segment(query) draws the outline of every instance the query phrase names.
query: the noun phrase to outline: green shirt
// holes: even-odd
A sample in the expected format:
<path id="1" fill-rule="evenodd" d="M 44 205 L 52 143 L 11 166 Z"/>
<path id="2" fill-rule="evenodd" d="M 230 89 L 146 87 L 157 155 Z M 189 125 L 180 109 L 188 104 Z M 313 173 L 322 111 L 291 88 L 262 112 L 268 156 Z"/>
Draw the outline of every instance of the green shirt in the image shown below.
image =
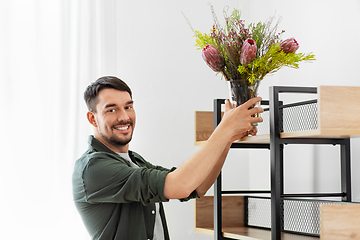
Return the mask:
<path id="1" fill-rule="evenodd" d="M 97 140 L 92 136 L 89 137 L 89 149 L 76 161 L 73 176 L 73 195 L 75 204 L 89 233 L 93 239 L 106 240 L 141 240 L 152 239 L 153 235 L 155 220 L 155 202 L 160 202 L 160 214 L 163 226 L 165 239 L 169 239 L 164 210 L 161 202 L 167 202 L 164 193 L 165 176 L 171 171 L 175 170 L 175 168 L 169 169 L 159 166 L 155 166 L 145 160 L 137 153 L 129 151 L 130 158 L 141 168 L 133 168 L 128 161 L 124 159 Z M 181 200 L 185 201 L 191 198 L 198 197 L 195 190 L 188 198 Z"/>

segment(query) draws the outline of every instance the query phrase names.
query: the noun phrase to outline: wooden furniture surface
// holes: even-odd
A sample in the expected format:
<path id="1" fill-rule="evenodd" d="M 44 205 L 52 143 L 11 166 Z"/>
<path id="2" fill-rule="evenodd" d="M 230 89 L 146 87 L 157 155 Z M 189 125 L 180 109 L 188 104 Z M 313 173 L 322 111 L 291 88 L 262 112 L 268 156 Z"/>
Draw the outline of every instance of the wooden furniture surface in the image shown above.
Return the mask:
<path id="1" fill-rule="evenodd" d="M 284 132 L 280 134 L 280 138 L 328 138 L 343 139 L 360 136 L 360 87 L 323 86 L 319 86 L 317 95 L 318 107 L 317 115 L 318 123 L 318 128 L 306 131 Z M 213 131 L 213 111 L 199 111 L 195 113 L 195 145 L 203 145 Z M 246 144 L 249 143 L 270 143 L 270 134 L 263 134 L 261 135 L 246 137 L 235 142 Z"/>
<path id="2" fill-rule="evenodd" d="M 350 136 L 355 135 L 360 135 L 360 87 L 321 86 L 318 90 L 319 114 L 319 122 L 321 134 L 326 135 L 346 135 Z"/>
<path id="3" fill-rule="evenodd" d="M 321 223 L 320 230 L 320 240 L 360 240 L 360 204 L 338 204 L 336 205 L 322 205 L 320 208 Z"/>
<path id="4" fill-rule="evenodd" d="M 244 218 L 245 214 L 244 211 L 245 207 L 245 203 L 244 196 L 223 196 L 222 207 L 223 211 L 222 212 L 223 217 L 222 219 L 222 223 L 224 227 L 233 227 L 244 226 Z M 195 204 L 196 228 L 214 228 L 214 223 L 213 219 L 214 217 L 214 203 L 213 196 L 205 196 L 200 199 L 196 199 Z"/>
<path id="5" fill-rule="evenodd" d="M 245 200 L 244 196 L 222 196 L 222 216 L 223 236 L 234 239 L 249 240 L 271 240 L 271 230 L 249 227 L 245 227 L 244 222 Z M 214 233 L 213 221 L 214 215 L 214 203 L 213 196 L 206 196 L 195 200 L 195 231 L 213 235 Z M 282 240 L 317 240 L 320 238 L 287 233 L 282 233 Z"/>

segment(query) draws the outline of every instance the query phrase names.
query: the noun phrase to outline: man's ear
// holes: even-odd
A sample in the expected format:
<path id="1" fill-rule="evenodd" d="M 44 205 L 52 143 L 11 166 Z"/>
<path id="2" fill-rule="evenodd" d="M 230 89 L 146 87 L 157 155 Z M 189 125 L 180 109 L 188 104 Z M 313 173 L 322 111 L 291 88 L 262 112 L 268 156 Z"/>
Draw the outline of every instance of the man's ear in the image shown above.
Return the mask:
<path id="1" fill-rule="evenodd" d="M 90 124 L 94 126 L 95 127 L 97 127 L 96 119 L 95 118 L 95 113 L 91 111 L 88 111 L 87 114 L 87 118 Z"/>

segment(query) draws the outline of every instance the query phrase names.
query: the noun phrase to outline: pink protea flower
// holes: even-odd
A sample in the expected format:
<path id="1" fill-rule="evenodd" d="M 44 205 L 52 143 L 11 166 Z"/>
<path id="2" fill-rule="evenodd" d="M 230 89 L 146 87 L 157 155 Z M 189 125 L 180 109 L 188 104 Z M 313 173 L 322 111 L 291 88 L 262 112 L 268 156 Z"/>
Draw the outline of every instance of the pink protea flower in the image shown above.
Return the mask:
<path id="1" fill-rule="evenodd" d="M 257 49 L 256 42 L 252 39 L 248 38 L 250 39 L 246 39 L 243 44 L 242 47 L 240 55 L 240 63 L 245 66 L 249 64 L 256 56 Z"/>
<path id="2" fill-rule="evenodd" d="M 204 60 L 211 69 L 216 72 L 219 72 L 223 70 L 225 65 L 224 57 L 221 54 L 213 45 L 207 45 L 202 51 L 202 56 Z"/>
<path id="3" fill-rule="evenodd" d="M 288 38 L 290 39 L 287 39 L 281 42 L 280 46 L 282 50 L 286 53 L 292 53 L 296 51 L 297 49 L 298 51 L 299 46 L 298 42 L 293 38 Z"/>

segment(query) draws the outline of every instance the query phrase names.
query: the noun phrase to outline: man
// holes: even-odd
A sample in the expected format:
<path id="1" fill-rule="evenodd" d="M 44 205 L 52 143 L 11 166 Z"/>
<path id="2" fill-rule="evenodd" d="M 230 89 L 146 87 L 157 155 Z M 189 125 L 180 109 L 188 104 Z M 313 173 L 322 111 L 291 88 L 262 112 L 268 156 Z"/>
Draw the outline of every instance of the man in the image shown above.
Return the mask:
<path id="1" fill-rule="evenodd" d="M 83 95 L 88 108 L 87 119 L 93 127 L 94 135 L 89 137 L 89 149 L 76 161 L 73 176 L 73 192 L 75 204 L 92 239 L 111 240 L 143 240 L 147 239 L 158 240 L 168 240 L 169 236 L 163 207 L 161 203 L 174 199 L 186 200 L 203 196 L 215 181 L 222 167 L 231 144 L 235 140 L 249 133 L 256 134 L 256 130 L 252 127 L 251 123 L 262 122 L 261 118 L 251 116 L 264 110 L 260 108 L 248 109 L 262 98 L 255 98 L 232 110 L 229 101 L 225 105 L 225 113 L 220 123 L 204 146 L 195 154 L 177 168 L 168 169 L 160 166 L 155 166 L 145 160 L 138 154 L 129 150 L 129 146 L 135 126 L 135 113 L 131 90 L 124 82 L 115 77 L 102 77 L 88 87 Z"/>

